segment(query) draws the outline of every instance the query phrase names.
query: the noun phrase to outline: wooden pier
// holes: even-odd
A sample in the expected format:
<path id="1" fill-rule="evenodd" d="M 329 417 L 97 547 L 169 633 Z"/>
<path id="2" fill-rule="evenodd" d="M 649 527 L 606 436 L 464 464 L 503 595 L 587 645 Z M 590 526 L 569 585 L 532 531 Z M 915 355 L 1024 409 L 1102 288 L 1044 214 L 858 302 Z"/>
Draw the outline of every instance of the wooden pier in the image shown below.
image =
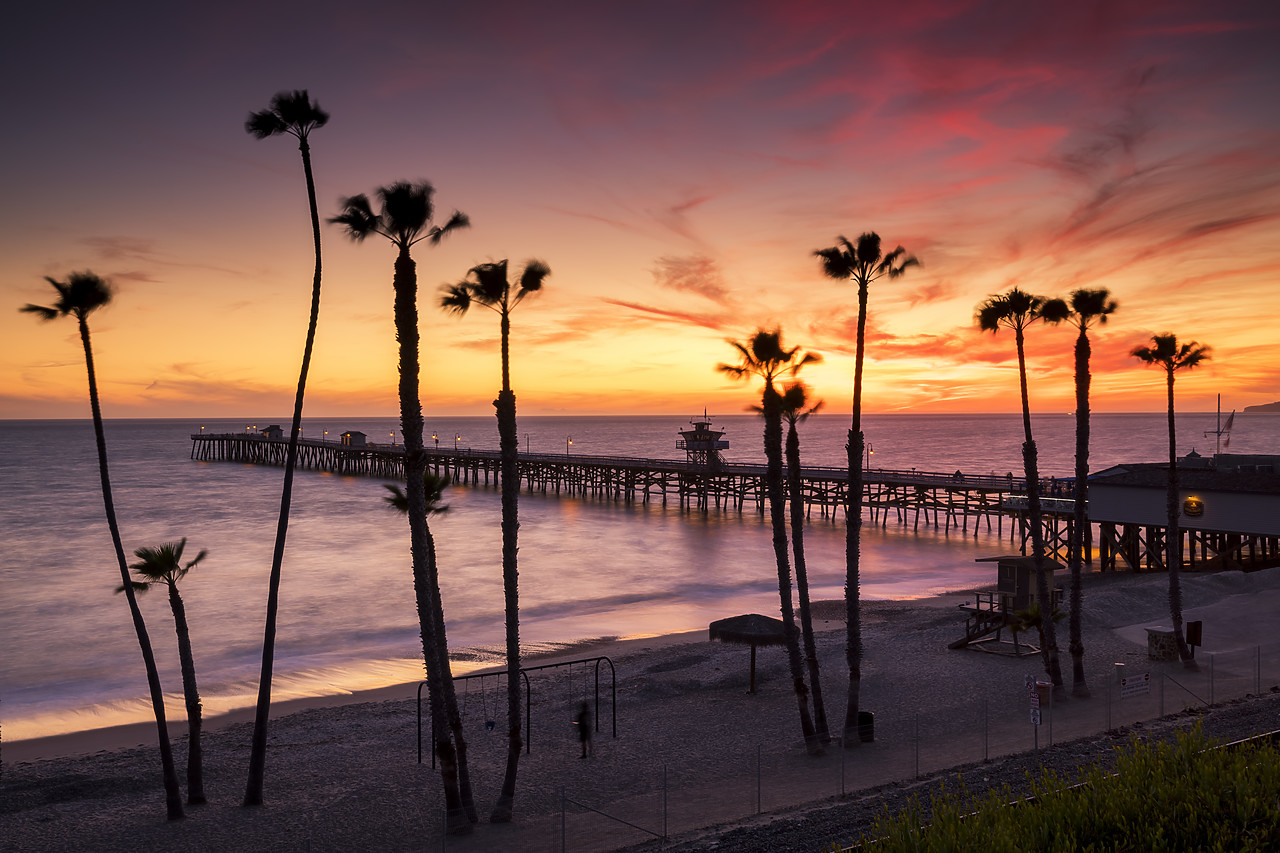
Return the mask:
<path id="1" fill-rule="evenodd" d="M 682 508 L 744 511 L 748 507 L 762 513 L 767 505 L 765 481 L 766 466 L 722 463 L 712 469 L 682 460 L 519 453 L 519 473 L 523 487 L 531 492 L 594 498 L 628 503 L 677 502 Z M 981 529 L 1003 534 L 1006 516 L 1017 515 L 1002 504 L 1006 495 L 1020 490 L 1024 482 L 1017 478 L 876 469 L 864 473 L 864 503 L 872 522 L 887 525 L 890 519 L 919 528 L 919 523 L 978 535 Z M 346 475 L 403 480 L 404 447 L 386 444 L 350 445 L 335 441 L 300 439 L 297 467 Z M 191 459 L 283 466 L 287 458 L 288 440 L 256 434 L 198 434 L 192 434 Z M 424 452 L 429 467 L 463 485 L 498 485 L 500 477 L 499 451 L 428 448 Z M 802 498 L 810 518 L 816 508 L 822 517 L 836 518 L 846 503 L 848 480 L 846 468 L 805 467 L 801 471 Z"/>
<path id="2" fill-rule="evenodd" d="M 766 505 L 765 466 L 719 462 L 711 468 L 684 460 L 520 453 L 518 469 L 522 487 L 532 492 L 641 504 L 674 502 L 687 509 L 764 512 Z M 1026 555 L 1030 547 L 1030 529 L 1023 478 L 870 468 L 864 472 L 864 507 L 871 523 L 886 526 L 890 520 L 918 530 L 922 520 L 927 526 L 977 536 L 983 531 L 1004 536 L 1006 524 L 1011 541 Z M 1086 564 L 1096 555 L 1100 570 L 1163 571 L 1165 528 L 1091 518 L 1086 530 Z M 397 445 L 300 439 L 297 467 L 345 475 L 404 480 L 404 447 Z M 1185 568 L 1195 570 L 1230 564 L 1257 566 L 1280 562 L 1280 541 L 1277 537 L 1183 529 Z M 192 434 L 191 459 L 285 466 L 288 446 L 286 439 L 250 433 L 212 434 Z M 496 486 L 500 478 L 500 452 L 426 447 L 427 466 L 463 485 Z M 1074 519 L 1070 479 L 1042 483 L 1042 521 L 1048 558 L 1067 562 Z M 810 519 L 815 508 L 823 518 L 837 519 L 846 503 L 848 480 L 846 468 L 805 467 L 801 471 L 801 496 Z"/>

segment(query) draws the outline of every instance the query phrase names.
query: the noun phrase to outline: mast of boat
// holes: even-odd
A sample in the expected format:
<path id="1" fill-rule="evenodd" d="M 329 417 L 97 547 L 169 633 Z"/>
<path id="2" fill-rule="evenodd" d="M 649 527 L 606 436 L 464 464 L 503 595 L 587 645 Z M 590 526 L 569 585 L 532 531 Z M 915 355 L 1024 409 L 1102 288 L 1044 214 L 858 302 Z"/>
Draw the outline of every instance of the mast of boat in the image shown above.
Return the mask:
<path id="1" fill-rule="evenodd" d="M 1212 435 L 1216 436 L 1216 447 L 1215 456 L 1221 454 L 1222 446 L 1222 436 L 1226 434 L 1228 447 L 1230 440 L 1230 433 L 1234 420 L 1235 410 L 1233 409 L 1224 427 L 1221 418 L 1221 394 L 1217 394 L 1217 429 L 1210 431 L 1206 431 L 1203 433 L 1205 437 Z"/>

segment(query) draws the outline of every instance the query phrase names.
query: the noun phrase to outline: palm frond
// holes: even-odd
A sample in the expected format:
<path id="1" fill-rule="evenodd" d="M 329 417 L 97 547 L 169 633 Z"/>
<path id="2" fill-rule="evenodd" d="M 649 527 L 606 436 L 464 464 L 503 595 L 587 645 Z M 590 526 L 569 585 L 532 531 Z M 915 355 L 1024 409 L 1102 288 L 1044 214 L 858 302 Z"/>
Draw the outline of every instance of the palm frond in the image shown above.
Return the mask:
<path id="1" fill-rule="evenodd" d="M 430 240 L 433 245 L 438 243 L 447 235 L 455 230 L 469 227 L 471 223 L 468 217 L 464 214 L 455 210 L 448 221 L 443 225 L 433 230 L 430 236 Z"/>
<path id="2" fill-rule="evenodd" d="M 441 290 L 440 307 L 446 311 L 460 315 L 465 315 L 469 309 L 472 301 L 469 283 L 464 281 L 451 285 L 444 285 Z"/>
<path id="3" fill-rule="evenodd" d="M 551 273 L 550 266 L 540 259 L 529 259 L 526 263 L 521 275 L 518 290 L 515 298 L 515 302 L 521 301 L 526 295 L 540 291 L 545 280 Z"/>
<path id="4" fill-rule="evenodd" d="M 350 238 L 358 242 L 362 241 L 371 234 L 379 233 L 379 224 L 377 216 L 373 213 L 368 196 L 362 194 L 341 199 L 340 204 L 341 211 L 338 215 L 328 219 L 328 223 L 343 226 Z"/>
<path id="5" fill-rule="evenodd" d="M 20 312 L 31 313 L 36 314 L 42 321 L 50 321 L 62 316 L 62 312 L 50 307 L 31 304 L 27 304 L 19 309 Z"/>

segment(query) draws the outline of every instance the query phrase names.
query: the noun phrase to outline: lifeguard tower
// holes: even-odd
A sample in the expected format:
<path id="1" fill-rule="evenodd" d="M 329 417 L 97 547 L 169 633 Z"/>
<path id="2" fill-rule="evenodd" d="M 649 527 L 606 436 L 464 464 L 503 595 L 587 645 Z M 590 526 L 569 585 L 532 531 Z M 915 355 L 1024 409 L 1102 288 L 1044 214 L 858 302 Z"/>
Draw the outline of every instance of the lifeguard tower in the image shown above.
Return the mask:
<path id="1" fill-rule="evenodd" d="M 965 636 L 949 644 L 951 649 L 972 648 L 1017 656 L 1039 653 L 1039 647 L 1018 639 L 1019 632 L 1031 628 L 1022 618 L 1034 606 L 1039 606 L 1040 612 L 1051 618 L 1062 597 L 1062 589 L 1053 585 L 1052 572 L 1064 568 L 1054 560 L 1045 559 L 1045 570 L 1049 575 L 1049 602 L 1042 602 L 1038 594 L 1035 576 L 1035 559 L 1031 556 L 1013 556 L 979 558 L 977 562 L 997 562 L 997 586 L 995 590 L 977 591 L 973 602 L 959 605 L 966 614 Z M 1001 635 L 1006 628 L 1013 634 L 1012 643 L 1002 640 Z"/>
<path id="2" fill-rule="evenodd" d="M 704 411 L 703 419 L 694 418 L 690 422 L 694 429 L 679 431 L 682 439 L 676 443 L 677 448 L 685 450 L 689 466 L 711 471 L 719 470 L 723 463 L 723 459 L 718 451 L 729 448 L 729 442 L 721 439 L 725 432 L 711 429 L 711 419 Z"/>

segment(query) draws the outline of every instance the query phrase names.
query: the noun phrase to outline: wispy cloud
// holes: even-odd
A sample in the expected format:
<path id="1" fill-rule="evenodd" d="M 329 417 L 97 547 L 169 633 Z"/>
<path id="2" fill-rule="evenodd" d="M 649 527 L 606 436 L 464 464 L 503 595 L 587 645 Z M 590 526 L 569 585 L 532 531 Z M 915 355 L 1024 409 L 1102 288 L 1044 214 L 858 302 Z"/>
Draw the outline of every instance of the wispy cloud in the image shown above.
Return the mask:
<path id="1" fill-rule="evenodd" d="M 661 287 L 676 291 L 693 293 L 716 302 L 723 302 L 728 294 L 723 275 L 715 260 L 704 255 L 682 256 L 665 256 L 658 259 L 653 273 L 656 283 Z"/>

